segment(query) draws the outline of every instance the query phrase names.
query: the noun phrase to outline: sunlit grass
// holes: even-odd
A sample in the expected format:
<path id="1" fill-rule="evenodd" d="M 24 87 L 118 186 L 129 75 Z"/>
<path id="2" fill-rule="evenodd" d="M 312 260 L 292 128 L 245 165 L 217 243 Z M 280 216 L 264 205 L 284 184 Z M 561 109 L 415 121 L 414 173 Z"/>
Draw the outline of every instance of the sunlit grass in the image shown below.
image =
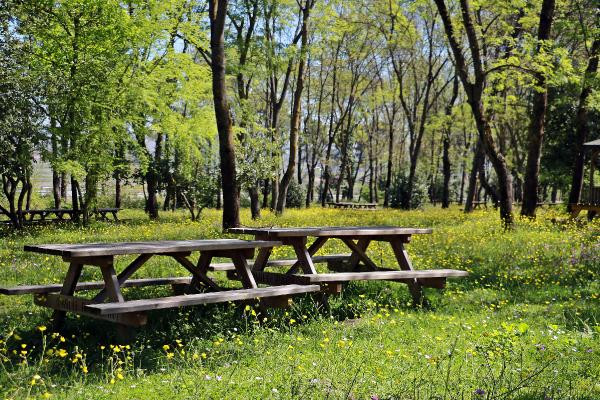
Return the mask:
<path id="1" fill-rule="evenodd" d="M 591 399 L 600 397 L 600 224 L 552 223 L 552 219 L 567 220 L 560 210 L 543 210 L 536 221 L 518 220 L 513 230 L 503 231 L 495 211 L 477 211 L 467 216 L 456 207 L 446 211 L 436 208 L 406 212 L 388 210 L 368 211 L 315 209 L 287 211 L 282 218 L 265 211 L 261 220 L 252 222 L 244 210 L 242 223 L 254 226 L 390 225 L 434 228 L 433 235 L 416 235 L 407 247 L 416 268 L 453 268 L 469 270 L 470 278 L 451 281 L 445 291 L 428 290 L 432 310 L 413 310 L 405 285 L 379 282 L 359 282 L 348 285 L 340 296 L 331 298 L 329 311 L 309 296 L 298 299 L 291 310 L 272 310 L 264 316 L 251 306 L 225 304 L 151 313 L 149 325 L 139 331 L 135 342 L 126 344 L 117 341 L 114 326 L 84 318 L 70 318 L 64 334 L 50 333 L 48 311 L 33 305 L 30 296 L 0 297 L 0 395 L 7 398 L 264 398 L 395 398 L 406 399 L 449 398 Z M 84 229 L 69 225 L 32 227 L 20 234 L 6 232 L 0 247 L 0 285 L 61 282 L 67 266 L 60 258 L 24 253 L 23 244 L 141 240 L 190 239 L 222 237 L 219 211 L 206 210 L 200 223 L 189 222 L 185 213 L 162 213 L 159 222 L 149 222 L 140 210 L 124 210 L 125 223 L 96 223 Z M 186 273 L 173 262 L 157 257 L 140 271 L 140 276 L 167 276 Z M 387 245 L 374 243 L 368 254 L 378 263 L 393 267 L 393 255 Z M 129 298 L 169 294 L 168 288 L 126 290 Z M 343 244 L 330 241 L 321 252 L 347 252 Z M 273 257 L 292 257 L 290 248 L 277 248 Z M 98 278 L 97 271 L 89 267 L 83 279 Z M 117 258 L 117 269 L 123 268 L 132 257 Z"/>

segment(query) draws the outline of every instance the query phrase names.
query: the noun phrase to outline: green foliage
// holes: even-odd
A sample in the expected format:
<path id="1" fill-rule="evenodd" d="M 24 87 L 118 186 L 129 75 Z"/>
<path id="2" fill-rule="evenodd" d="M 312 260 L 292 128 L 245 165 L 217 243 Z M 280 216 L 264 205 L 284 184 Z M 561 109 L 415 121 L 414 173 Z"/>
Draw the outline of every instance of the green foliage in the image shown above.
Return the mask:
<path id="1" fill-rule="evenodd" d="M 391 191 L 390 205 L 394 208 L 400 208 L 403 203 L 403 200 L 409 196 L 408 186 L 408 176 L 403 172 L 399 172 L 393 181 Z M 421 181 L 419 176 L 417 176 L 413 186 L 412 195 L 409 202 L 411 209 L 422 207 L 427 200 L 427 185 Z"/>
<path id="2" fill-rule="evenodd" d="M 291 208 L 301 208 L 304 206 L 306 197 L 306 191 L 303 186 L 302 186 L 295 180 L 291 180 L 289 188 L 288 186 L 288 191 L 286 195 L 286 207 Z"/>

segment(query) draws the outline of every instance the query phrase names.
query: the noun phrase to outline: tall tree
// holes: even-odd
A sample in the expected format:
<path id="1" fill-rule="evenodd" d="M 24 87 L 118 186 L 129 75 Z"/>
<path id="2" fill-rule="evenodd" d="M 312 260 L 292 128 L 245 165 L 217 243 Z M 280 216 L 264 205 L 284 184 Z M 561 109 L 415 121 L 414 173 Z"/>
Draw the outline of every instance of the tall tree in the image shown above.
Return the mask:
<path id="1" fill-rule="evenodd" d="M 304 86 L 306 57 L 308 44 L 308 28 L 310 12 L 315 3 L 315 0 L 304 0 L 306 1 L 296 0 L 302 15 L 302 21 L 300 31 L 300 51 L 298 63 L 295 87 L 293 98 L 290 125 L 288 164 L 279 186 L 279 195 L 276 210 L 279 214 L 285 210 L 286 199 L 288 188 L 294 176 L 295 170 L 297 166 L 298 144 L 298 140 L 300 124 L 300 111 Z"/>
<path id="2" fill-rule="evenodd" d="M 459 38 L 444 0 L 434 0 L 438 9 L 445 28 L 447 39 L 451 48 L 459 75 L 475 120 L 480 139 L 491 162 L 496 172 L 499 187 L 500 215 L 503 222 L 508 228 L 513 222 L 513 195 L 512 178 L 504 156 L 501 152 L 493 136 L 491 127 L 486 112 L 483 96 L 487 77 L 482 58 L 482 53 L 478 37 L 473 20 L 472 12 L 469 0 L 460 0 L 460 4 L 462 19 L 462 24 L 467 36 L 468 45 L 473 65 L 473 78 L 471 78 L 465 55 L 459 42 Z"/>
<path id="3" fill-rule="evenodd" d="M 544 135 L 544 124 L 547 106 L 548 92 L 547 88 L 546 73 L 539 71 L 535 74 L 535 81 L 536 88 L 533 97 L 532 115 L 528 132 L 528 144 L 527 163 L 526 167 L 523 191 L 523 202 L 521 212 L 522 215 L 534 218 L 538 201 L 539 174 L 541 153 Z M 537 53 L 543 53 L 546 46 L 545 42 L 549 40 L 554 14 L 555 0 L 543 0 L 540 14 L 537 41 L 538 39 Z"/>
<path id="4" fill-rule="evenodd" d="M 580 201 L 581 191 L 583 186 L 585 155 L 584 144 L 588 138 L 589 130 L 588 122 L 589 106 L 588 102 L 594 86 L 593 82 L 597 74 L 600 55 L 600 36 L 594 39 L 589 53 L 589 57 L 582 84 L 576 116 L 576 129 L 575 134 L 572 140 L 576 148 L 576 152 L 571 181 L 571 187 L 569 197 L 569 209 L 572 204 L 576 204 Z M 600 10 L 597 14 L 597 19 L 600 20 Z"/>
<path id="5" fill-rule="evenodd" d="M 228 0 L 209 0 L 210 38 L 210 64 L 212 72 L 212 86 L 215 115 L 218 128 L 220 163 L 223 197 L 223 210 L 222 225 L 224 229 L 240 226 L 239 214 L 239 190 L 237 182 L 233 130 L 229 104 L 227 98 L 224 37 L 225 23 L 227 12 Z"/>

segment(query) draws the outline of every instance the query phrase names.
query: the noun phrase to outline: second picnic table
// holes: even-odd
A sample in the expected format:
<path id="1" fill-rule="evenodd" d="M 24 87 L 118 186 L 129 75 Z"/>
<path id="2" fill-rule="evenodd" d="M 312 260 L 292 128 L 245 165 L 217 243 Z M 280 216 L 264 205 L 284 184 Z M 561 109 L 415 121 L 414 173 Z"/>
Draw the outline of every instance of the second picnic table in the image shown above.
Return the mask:
<path id="1" fill-rule="evenodd" d="M 320 284 L 330 291 L 339 292 L 342 283 L 357 280 L 388 280 L 406 283 L 416 304 L 423 302 L 422 286 L 443 288 L 448 277 L 468 276 L 467 271 L 447 269 L 415 270 L 404 246 L 409 243 L 413 234 L 432 234 L 432 228 L 411 228 L 388 226 L 342 226 L 344 227 L 256 228 L 233 228 L 226 230 L 230 233 L 254 235 L 256 240 L 274 240 L 293 247 L 297 258 L 286 274 L 264 272 L 265 267 L 269 266 L 269 258 L 273 248 L 261 248 L 253 264 L 253 274 L 257 282 L 268 284 Z M 312 257 L 329 239 L 340 239 L 352 252 L 348 258 L 346 268 L 350 272 L 317 273 Z M 372 241 L 389 242 L 400 270 L 385 268 L 377 265 L 365 252 Z M 308 237 L 316 237 L 308 247 Z M 358 272 L 360 262 L 365 270 Z M 295 275 L 301 269 L 304 275 Z"/>

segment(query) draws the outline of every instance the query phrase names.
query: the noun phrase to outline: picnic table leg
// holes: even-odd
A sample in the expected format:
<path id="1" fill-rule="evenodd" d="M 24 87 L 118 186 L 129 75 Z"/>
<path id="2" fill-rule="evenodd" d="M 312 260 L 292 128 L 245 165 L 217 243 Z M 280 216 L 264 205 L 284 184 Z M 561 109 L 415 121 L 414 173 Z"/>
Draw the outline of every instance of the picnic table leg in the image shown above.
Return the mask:
<path id="1" fill-rule="evenodd" d="M 124 299 L 120 289 L 119 281 L 116 273 L 114 269 L 112 260 L 107 262 L 102 266 L 101 265 L 101 270 L 105 284 L 105 288 L 109 299 L 114 302 L 124 302 Z"/>
<path id="2" fill-rule="evenodd" d="M 232 254 L 231 258 L 234 264 L 236 271 L 240 278 L 242 282 L 244 287 L 249 289 L 252 288 L 257 288 L 257 285 L 255 281 L 251 271 L 244 256 L 240 253 Z"/>
<path id="3" fill-rule="evenodd" d="M 263 271 L 265 268 L 272 251 L 272 247 L 265 247 L 267 248 L 262 248 L 260 249 L 256 258 L 253 264 L 252 270 L 255 271 Z"/>
<path id="4" fill-rule="evenodd" d="M 105 288 L 108 295 L 109 300 L 113 302 L 124 302 L 124 300 L 120 287 L 119 279 L 114 269 L 112 257 L 105 264 L 100 267 L 105 284 Z M 132 340 L 135 334 L 133 329 L 122 324 L 117 324 L 117 335 L 120 340 L 124 341 L 128 341 Z"/>
<path id="5" fill-rule="evenodd" d="M 397 238 L 389 241 L 392 248 L 397 261 L 399 265 L 402 270 L 413 270 L 412 264 L 401 239 Z M 407 285 L 413 299 L 413 304 L 416 306 L 420 305 L 425 306 L 427 305 L 427 300 L 424 298 L 422 286 L 415 280 Z"/>
<path id="6" fill-rule="evenodd" d="M 207 252 L 202 252 L 199 258 L 197 263 L 196 268 L 201 274 L 206 275 L 206 271 L 207 272 L 213 257 L 211 253 Z M 198 292 L 199 288 L 198 286 L 202 281 L 195 274 L 191 281 L 184 290 L 184 294 L 189 294 L 194 292 Z"/>
<path id="7" fill-rule="evenodd" d="M 143 265 L 152 257 L 152 254 L 142 254 L 130 263 L 122 272 L 117 275 L 117 279 L 120 286 Z M 106 287 L 100 291 L 93 299 L 94 302 L 102 302 L 108 295 Z"/>
<path id="8" fill-rule="evenodd" d="M 356 271 L 358 267 L 359 262 L 361 258 L 358 252 L 351 248 L 353 251 L 350 258 L 349 263 L 349 271 Z M 359 249 L 364 253 L 368 247 L 371 241 L 370 239 L 366 239 L 362 238 L 363 239 L 359 239 L 356 245 L 358 249 Z M 343 241 L 348 245 L 347 241 Z"/>
<path id="9" fill-rule="evenodd" d="M 306 237 L 302 237 L 298 238 L 295 238 L 289 242 L 292 245 L 297 256 L 298 262 L 300 266 L 305 274 L 316 274 L 316 270 L 313 263 L 311 255 L 306 247 Z M 296 264 L 286 273 L 288 274 L 292 274 Z"/>
<path id="10" fill-rule="evenodd" d="M 311 258 L 327 241 L 329 239 L 326 237 L 317 237 L 313 243 L 312 243 L 307 250 Z M 287 272 L 287 274 L 295 274 L 302 265 L 300 257 L 298 257 L 298 261 L 292 265 L 292 266 Z M 305 242 L 300 246 L 305 247 Z M 312 258 L 311 261 L 312 264 Z M 313 267 L 314 270 L 314 264 Z"/>
<path id="11" fill-rule="evenodd" d="M 82 270 L 83 265 L 79 263 L 75 262 L 71 262 L 62 288 L 59 294 L 63 295 L 72 296 L 74 292 Z M 53 329 L 57 331 L 61 329 L 64 323 L 66 312 L 59 310 L 54 310 L 52 318 Z"/>
<path id="12" fill-rule="evenodd" d="M 202 271 L 196 266 L 187 258 L 180 254 L 174 253 L 169 255 L 172 257 L 188 270 L 197 281 L 201 282 L 207 286 L 214 290 L 220 290 L 219 286 L 210 278 L 206 274 L 204 271 Z"/>

